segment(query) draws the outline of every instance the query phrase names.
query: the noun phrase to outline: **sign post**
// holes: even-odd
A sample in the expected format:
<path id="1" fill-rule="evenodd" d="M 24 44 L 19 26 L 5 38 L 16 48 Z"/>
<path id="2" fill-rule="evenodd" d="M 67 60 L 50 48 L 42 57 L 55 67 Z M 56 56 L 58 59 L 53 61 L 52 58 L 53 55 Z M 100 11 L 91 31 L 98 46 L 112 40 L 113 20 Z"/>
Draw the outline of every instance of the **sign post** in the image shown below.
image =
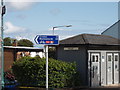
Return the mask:
<path id="1" fill-rule="evenodd" d="M 48 90 L 48 45 L 45 45 L 45 49 L 46 59 L 46 87 Z"/>
<path id="2" fill-rule="evenodd" d="M 59 43 L 59 37 L 56 35 L 37 35 L 34 40 L 36 43 L 36 44 L 40 44 L 45 45 L 45 49 L 46 63 L 46 89 L 48 90 L 48 45 L 58 45 Z"/>

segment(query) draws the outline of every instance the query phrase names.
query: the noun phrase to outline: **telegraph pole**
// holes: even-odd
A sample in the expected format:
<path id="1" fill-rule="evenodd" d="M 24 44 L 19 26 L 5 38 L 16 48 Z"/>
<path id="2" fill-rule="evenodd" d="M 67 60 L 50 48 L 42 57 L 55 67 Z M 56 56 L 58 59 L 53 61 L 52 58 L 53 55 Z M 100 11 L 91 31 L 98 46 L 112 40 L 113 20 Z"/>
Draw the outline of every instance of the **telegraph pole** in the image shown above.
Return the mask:
<path id="1" fill-rule="evenodd" d="M 3 20 L 3 16 L 5 13 L 6 9 L 4 5 L 3 0 L 1 0 L 1 68 L 0 66 L 1 70 L 1 81 L 0 79 L 2 88 L 4 87 L 4 46 L 3 33 L 4 29 Z"/>

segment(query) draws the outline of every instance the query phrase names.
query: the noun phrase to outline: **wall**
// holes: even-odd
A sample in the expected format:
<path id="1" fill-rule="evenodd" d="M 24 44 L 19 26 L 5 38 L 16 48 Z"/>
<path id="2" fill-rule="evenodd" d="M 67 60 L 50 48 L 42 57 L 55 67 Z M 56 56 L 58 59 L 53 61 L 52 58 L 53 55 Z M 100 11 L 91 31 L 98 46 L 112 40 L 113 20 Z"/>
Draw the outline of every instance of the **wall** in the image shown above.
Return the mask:
<path id="1" fill-rule="evenodd" d="M 14 50 L 12 49 L 4 49 L 4 71 L 6 71 L 10 68 L 11 68 L 12 65 L 14 61 L 15 56 L 14 55 Z"/>
<path id="2" fill-rule="evenodd" d="M 68 46 L 62 46 L 60 45 L 57 49 L 57 59 L 60 60 L 66 61 L 69 62 L 74 62 L 74 60 L 77 64 L 77 68 L 80 72 L 80 75 L 83 85 L 87 85 L 87 81 L 86 76 L 87 78 L 86 74 L 87 68 L 86 69 L 87 65 L 86 63 L 87 55 L 85 47 L 81 46 L 80 45 L 79 50 L 64 50 L 64 47 L 68 47 Z M 74 46 L 70 46 L 69 47 L 73 47 Z"/>
<path id="3" fill-rule="evenodd" d="M 32 57 L 36 57 L 34 56 L 38 55 L 42 58 L 44 58 L 45 57 L 44 52 L 30 52 L 30 56 Z"/>
<path id="4" fill-rule="evenodd" d="M 4 48 L 4 71 L 6 71 L 11 68 L 12 65 L 15 60 L 17 60 L 23 56 L 30 56 L 31 54 L 32 53 L 28 51 L 30 50 L 26 51 L 25 51 L 21 49 L 22 51 L 19 50 L 19 51 L 15 49 L 11 48 Z M 44 53 L 42 51 L 40 52 L 35 52 L 34 50 L 32 51 L 36 53 L 35 56 L 38 54 L 41 58 L 44 57 Z M 21 55 L 21 53 L 22 53 L 22 54 Z"/>

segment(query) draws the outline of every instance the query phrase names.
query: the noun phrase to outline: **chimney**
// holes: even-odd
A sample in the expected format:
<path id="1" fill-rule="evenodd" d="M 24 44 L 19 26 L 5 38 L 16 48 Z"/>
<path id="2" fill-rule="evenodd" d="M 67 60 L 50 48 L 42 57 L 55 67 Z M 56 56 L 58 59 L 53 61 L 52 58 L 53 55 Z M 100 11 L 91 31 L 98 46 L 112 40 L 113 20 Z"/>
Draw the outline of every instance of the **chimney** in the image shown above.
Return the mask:
<path id="1" fill-rule="evenodd" d="M 12 46 L 17 46 L 18 44 L 17 45 L 17 40 L 14 40 Z"/>

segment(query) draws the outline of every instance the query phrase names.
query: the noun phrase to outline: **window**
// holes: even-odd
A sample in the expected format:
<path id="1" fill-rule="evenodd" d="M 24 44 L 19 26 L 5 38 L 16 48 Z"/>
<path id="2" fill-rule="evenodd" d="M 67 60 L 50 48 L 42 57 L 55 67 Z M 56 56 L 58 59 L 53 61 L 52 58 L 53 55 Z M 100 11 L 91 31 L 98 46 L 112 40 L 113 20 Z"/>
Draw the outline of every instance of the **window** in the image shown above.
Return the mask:
<path id="1" fill-rule="evenodd" d="M 112 56 L 110 55 L 108 55 L 108 61 L 112 61 Z"/>
<path id="2" fill-rule="evenodd" d="M 115 61 L 118 61 L 118 55 L 115 55 Z"/>
<path id="3" fill-rule="evenodd" d="M 92 58 L 92 62 L 95 62 L 95 56 L 93 54 Z"/>
<path id="4" fill-rule="evenodd" d="M 96 55 L 96 62 L 98 62 L 98 55 Z"/>
<path id="5" fill-rule="evenodd" d="M 92 62 L 99 62 L 99 55 L 97 54 L 93 54 L 92 57 Z"/>

